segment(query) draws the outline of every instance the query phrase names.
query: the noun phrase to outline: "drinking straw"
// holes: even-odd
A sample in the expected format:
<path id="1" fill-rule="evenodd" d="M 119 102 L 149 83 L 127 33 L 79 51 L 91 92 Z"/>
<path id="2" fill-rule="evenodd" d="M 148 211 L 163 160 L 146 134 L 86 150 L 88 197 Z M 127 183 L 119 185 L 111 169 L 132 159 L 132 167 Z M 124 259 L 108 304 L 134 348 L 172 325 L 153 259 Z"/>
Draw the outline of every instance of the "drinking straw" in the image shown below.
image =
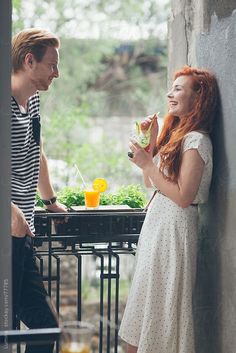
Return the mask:
<path id="1" fill-rule="evenodd" d="M 86 190 L 87 188 L 87 186 L 81 173 L 77 165 L 75 163 L 74 165 L 77 170 L 77 172 L 76 177 L 78 173 L 80 177 L 85 188 Z"/>

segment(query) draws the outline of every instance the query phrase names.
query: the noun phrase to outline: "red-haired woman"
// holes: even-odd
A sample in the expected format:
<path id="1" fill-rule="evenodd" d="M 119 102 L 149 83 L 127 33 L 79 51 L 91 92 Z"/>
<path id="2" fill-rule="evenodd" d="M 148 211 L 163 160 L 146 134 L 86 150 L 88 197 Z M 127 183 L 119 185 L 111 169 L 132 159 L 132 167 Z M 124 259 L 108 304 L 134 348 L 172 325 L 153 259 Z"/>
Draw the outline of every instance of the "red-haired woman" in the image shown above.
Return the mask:
<path id="1" fill-rule="evenodd" d="M 140 235 L 136 257 L 136 268 L 119 334 L 123 340 L 127 342 L 127 353 L 195 353 L 194 340 L 192 306 L 192 298 L 196 269 L 198 214 L 198 204 L 206 202 L 212 175 L 212 146 L 209 134 L 212 128 L 217 106 L 217 84 L 214 75 L 207 71 L 195 68 L 185 67 L 175 74 L 173 85 L 168 94 L 168 113 L 164 120 L 164 125 L 157 139 L 158 129 L 158 123 L 155 115 L 152 119 L 151 147 L 148 152 L 132 139 L 130 143 L 131 155 L 130 160 L 142 169 L 146 187 L 154 187 L 157 191 L 149 205 L 144 224 Z M 143 122 L 144 127 L 150 125 L 151 119 L 147 118 Z"/>

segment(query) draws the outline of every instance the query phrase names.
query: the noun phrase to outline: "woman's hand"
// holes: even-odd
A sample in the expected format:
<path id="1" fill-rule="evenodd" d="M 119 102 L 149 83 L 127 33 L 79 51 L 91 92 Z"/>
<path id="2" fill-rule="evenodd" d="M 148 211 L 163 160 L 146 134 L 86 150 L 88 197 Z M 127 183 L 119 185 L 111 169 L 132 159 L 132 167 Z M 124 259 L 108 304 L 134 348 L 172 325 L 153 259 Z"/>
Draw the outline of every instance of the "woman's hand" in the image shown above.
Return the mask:
<path id="1" fill-rule="evenodd" d="M 133 153 L 133 157 L 132 158 L 130 157 L 129 159 L 140 168 L 143 170 L 152 164 L 153 164 L 152 159 L 153 158 L 151 153 L 146 151 L 133 139 L 131 139 L 129 145 L 129 147 L 132 153 Z"/>
<path id="2" fill-rule="evenodd" d="M 153 157 L 153 152 L 156 145 L 157 138 L 159 131 L 158 116 L 159 115 L 155 114 L 154 115 L 152 118 L 153 124 L 152 122 L 151 134 L 150 143 L 149 154 L 150 152 Z"/>
<path id="3" fill-rule="evenodd" d="M 132 153 L 128 153 L 129 159 L 142 169 L 144 169 L 146 164 L 152 161 L 153 153 L 154 149 L 156 145 L 156 142 L 159 129 L 157 118 L 158 119 L 157 113 L 152 116 L 149 116 L 143 120 L 140 124 L 140 129 L 144 132 L 149 129 L 151 123 L 152 124 L 151 129 L 150 143 L 147 147 L 143 148 L 139 145 L 136 139 L 131 139 L 129 145 L 131 152 Z"/>
<path id="4" fill-rule="evenodd" d="M 144 149 L 148 152 L 152 155 L 153 155 L 153 151 L 156 145 L 156 142 L 159 130 L 158 120 L 158 116 L 155 112 L 155 114 L 151 116 L 149 116 L 142 121 L 140 125 L 142 131 L 148 130 L 150 126 L 150 124 L 152 124 L 151 129 L 150 144 Z"/>

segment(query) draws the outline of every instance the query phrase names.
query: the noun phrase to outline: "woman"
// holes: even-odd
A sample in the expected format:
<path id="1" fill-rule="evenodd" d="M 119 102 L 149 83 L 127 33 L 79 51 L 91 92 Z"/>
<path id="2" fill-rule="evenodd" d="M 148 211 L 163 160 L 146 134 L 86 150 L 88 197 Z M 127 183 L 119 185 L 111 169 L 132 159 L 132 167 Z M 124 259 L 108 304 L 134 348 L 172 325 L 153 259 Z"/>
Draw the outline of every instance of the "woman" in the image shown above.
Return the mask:
<path id="1" fill-rule="evenodd" d="M 148 152 L 132 139 L 129 146 L 132 152 L 130 160 L 143 170 L 145 186 L 155 188 L 156 192 L 149 205 L 146 217 L 140 235 L 136 257 L 136 268 L 128 300 L 119 333 L 122 339 L 127 342 L 127 353 L 195 353 L 194 342 L 192 308 L 192 294 L 195 281 L 196 265 L 198 214 L 198 204 L 206 202 L 212 175 L 212 147 L 209 135 L 213 124 L 217 103 L 217 85 L 215 77 L 209 71 L 186 67 L 175 74 L 173 86 L 167 95 L 169 112 L 165 118 L 162 130 L 157 140 L 158 124 L 156 116 L 144 120 L 142 124 L 147 128 L 153 119 L 151 138 L 151 147 Z"/>

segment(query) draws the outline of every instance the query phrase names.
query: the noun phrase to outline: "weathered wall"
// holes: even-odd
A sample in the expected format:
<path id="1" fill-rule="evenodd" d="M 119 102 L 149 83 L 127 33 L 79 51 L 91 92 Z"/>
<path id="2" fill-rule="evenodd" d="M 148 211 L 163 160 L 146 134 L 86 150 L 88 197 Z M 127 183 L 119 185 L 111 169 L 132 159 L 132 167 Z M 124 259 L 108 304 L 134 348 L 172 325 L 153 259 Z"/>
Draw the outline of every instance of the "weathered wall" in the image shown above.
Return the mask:
<path id="1" fill-rule="evenodd" d="M 10 175 L 11 171 L 10 162 L 10 156 L 11 152 L 10 139 L 11 124 L 10 115 L 10 94 L 11 90 L 10 83 L 11 66 L 10 62 L 11 44 L 10 46 L 11 32 L 11 5 L 10 1 L 0 1 L 0 86 L 0 169 L 0 199 L 1 203 L 0 218 L 0 302 L 0 330 L 6 330 L 11 328 L 12 324 L 11 299 L 11 249 L 10 222 Z M 12 351 L 6 342 L 5 344 L 0 346 L 0 353 L 7 353 Z"/>
<path id="2" fill-rule="evenodd" d="M 196 321 L 197 353 L 236 353 L 236 347 L 236 150 L 235 146 L 236 136 L 236 0 L 172 0 L 172 15 L 169 22 L 169 77 L 184 64 L 209 68 L 214 71 L 218 79 L 221 101 L 213 135 L 214 155 L 214 173 L 210 199 L 208 207 L 201 210 L 202 227 L 200 232 L 198 269 L 195 307 Z"/>

